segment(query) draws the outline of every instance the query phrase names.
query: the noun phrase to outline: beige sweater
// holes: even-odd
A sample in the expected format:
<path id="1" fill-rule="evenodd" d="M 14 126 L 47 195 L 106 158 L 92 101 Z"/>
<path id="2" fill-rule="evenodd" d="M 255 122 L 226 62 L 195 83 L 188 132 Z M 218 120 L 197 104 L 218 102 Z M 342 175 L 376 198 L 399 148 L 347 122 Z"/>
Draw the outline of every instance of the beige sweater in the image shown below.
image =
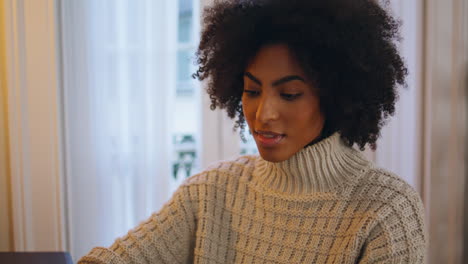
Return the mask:
<path id="1" fill-rule="evenodd" d="M 424 224 L 424 209 L 419 195 L 410 185 L 396 175 L 376 167 L 357 151 L 344 145 L 339 134 L 335 134 L 311 146 L 304 148 L 288 160 L 278 163 L 267 162 L 258 156 L 243 156 L 231 161 L 222 161 L 211 166 L 206 170 L 187 179 L 161 209 L 122 238 L 117 239 L 110 248 L 95 248 L 80 260 L 80 264 L 93 263 L 294 263 L 424 263 L 428 237 Z"/>

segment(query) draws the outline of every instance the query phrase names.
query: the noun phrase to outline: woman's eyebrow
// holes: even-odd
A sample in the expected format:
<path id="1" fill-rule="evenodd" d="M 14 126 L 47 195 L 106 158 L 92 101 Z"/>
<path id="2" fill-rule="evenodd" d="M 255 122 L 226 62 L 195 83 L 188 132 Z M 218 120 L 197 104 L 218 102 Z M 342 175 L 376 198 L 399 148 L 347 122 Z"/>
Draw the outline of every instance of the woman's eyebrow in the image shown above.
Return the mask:
<path id="1" fill-rule="evenodd" d="M 258 84 L 258 85 L 262 85 L 262 82 L 251 74 L 250 72 L 245 72 L 244 75 L 245 76 L 252 80 L 254 82 Z"/>
<path id="2" fill-rule="evenodd" d="M 272 86 L 277 86 L 292 80 L 297 80 L 301 81 L 305 83 L 305 80 L 301 77 L 297 75 L 291 75 L 280 78 L 272 83 Z M 249 72 L 245 72 L 244 75 L 259 85 L 262 85 L 262 83 L 259 79 L 254 76 Z"/>

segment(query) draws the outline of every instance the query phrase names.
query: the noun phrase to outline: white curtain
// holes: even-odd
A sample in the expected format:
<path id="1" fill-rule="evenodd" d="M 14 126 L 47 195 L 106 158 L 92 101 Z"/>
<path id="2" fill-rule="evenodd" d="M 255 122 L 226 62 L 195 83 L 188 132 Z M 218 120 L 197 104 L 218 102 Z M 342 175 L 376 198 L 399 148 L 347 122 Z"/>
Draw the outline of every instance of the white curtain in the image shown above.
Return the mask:
<path id="1" fill-rule="evenodd" d="M 402 40 L 398 45 L 399 50 L 408 68 L 409 74 L 406 80 L 408 85 L 408 89 L 399 89 L 399 99 L 395 105 L 395 115 L 391 117 L 388 123 L 381 131 L 382 136 L 377 143 L 378 147 L 374 157 L 375 162 L 380 166 L 394 172 L 410 184 L 420 192 L 422 189 L 422 172 L 420 166 L 420 162 L 422 154 L 420 147 L 420 139 L 422 135 L 421 120 L 421 105 L 422 85 L 421 64 L 422 28 L 422 14 L 423 6 L 420 0 L 415 1 L 393 0 L 389 2 L 388 8 L 396 18 L 401 20 L 402 24 L 400 30 Z"/>
<path id="2" fill-rule="evenodd" d="M 173 105 L 175 99 L 177 30 L 177 1 L 155 0 L 128 1 L 124 0 L 81 0 L 77 1 L 62 1 L 60 5 L 62 41 L 64 119 L 65 123 L 67 153 L 66 157 L 69 236 L 72 255 L 75 260 L 95 246 L 108 246 L 117 238 L 159 209 L 171 195 L 172 137 L 170 133 L 172 127 L 169 108 Z"/>

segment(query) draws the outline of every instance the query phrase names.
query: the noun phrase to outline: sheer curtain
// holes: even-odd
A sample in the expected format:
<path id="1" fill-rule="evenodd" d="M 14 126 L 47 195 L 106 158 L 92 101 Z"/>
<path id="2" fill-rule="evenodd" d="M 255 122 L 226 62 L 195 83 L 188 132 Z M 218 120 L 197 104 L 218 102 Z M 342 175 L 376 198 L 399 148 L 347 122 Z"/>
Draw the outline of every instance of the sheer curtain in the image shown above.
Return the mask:
<path id="1" fill-rule="evenodd" d="M 122 0 L 83 0 L 79 1 L 62 1 L 60 5 L 64 95 L 64 105 L 67 154 L 66 158 L 68 214 L 70 246 L 74 260 L 85 254 L 95 245 L 108 246 L 117 238 L 159 209 L 170 196 L 181 180 L 174 169 L 184 165 L 193 173 L 196 169 L 196 162 L 192 159 L 189 165 L 185 156 L 184 163 L 175 163 L 176 156 L 183 156 L 173 142 L 182 135 L 176 134 L 177 126 L 172 120 L 178 120 L 174 106 L 196 107 L 193 98 L 185 100 L 193 104 L 187 106 L 180 98 L 192 92 L 194 84 L 189 81 L 180 82 L 177 60 L 182 64 L 190 63 L 179 54 L 189 54 L 196 39 L 185 44 L 185 53 L 181 52 L 179 43 L 184 30 L 194 32 L 196 28 L 191 22 L 188 27 L 180 29 L 180 14 L 190 14 L 183 19 L 189 20 L 196 16 L 189 9 L 194 10 L 193 1 L 145 0 L 134 1 Z M 192 149 L 188 159 L 195 157 L 193 143 L 199 137 L 192 125 L 191 135 L 182 134 Z M 193 119 L 190 113 L 186 118 Z"/>

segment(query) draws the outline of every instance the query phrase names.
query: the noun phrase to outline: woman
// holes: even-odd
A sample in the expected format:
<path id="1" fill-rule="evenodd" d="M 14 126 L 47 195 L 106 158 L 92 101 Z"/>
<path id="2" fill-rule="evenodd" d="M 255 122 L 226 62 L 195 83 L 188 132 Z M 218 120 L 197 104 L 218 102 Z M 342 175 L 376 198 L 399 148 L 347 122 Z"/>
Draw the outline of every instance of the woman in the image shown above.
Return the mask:
<path id="1" fill-rule="evenodd" d="M 200 67 L 194 76 L 201 80 L 209 78 L 208 90 L 212 103 L 211 108 L 223 107 L 231 118 L 237 117 L 236 126 L 242 129 L 246 120 L 259 150 L 260 156 L 244 156 L 214 164 L 202 172 L 187 179 L 158 213 L 115 242 L 110 248 L 95 248 L 79 263 L 348 263 L 424 263 L 427 239 L 424 223 L 424 208 L 418 193 L 408 184 L 397 176 L 374 165 L 351 146 L 355 144 L 362 150 L 366 144 L 375 149 L 380 130 L 388 116 L 393 114 L 398 85 L 405 85 L 406 69 L 394 43 L 398 36 L 398 23 L 374 1 L 370 0 L 255 0 L 219 2 L 205 10 L 205 27 L 197 54 Z"/>

